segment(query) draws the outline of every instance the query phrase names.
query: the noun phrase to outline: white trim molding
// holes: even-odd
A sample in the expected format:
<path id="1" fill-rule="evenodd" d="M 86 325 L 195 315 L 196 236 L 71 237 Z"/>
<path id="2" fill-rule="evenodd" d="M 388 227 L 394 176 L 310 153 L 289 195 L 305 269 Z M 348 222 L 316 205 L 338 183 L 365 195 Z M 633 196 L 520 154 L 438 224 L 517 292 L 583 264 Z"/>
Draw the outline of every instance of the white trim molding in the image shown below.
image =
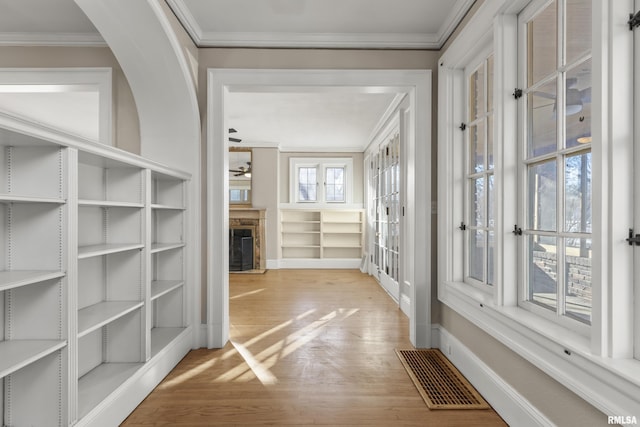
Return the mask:
<path id="1" fill-rule="evenodd" d="M 457 0 L 448 15 L 436 33 L 311 33 L 273 32 L 217 32 L 204 30 L 189 8 L 185 0 L 168 0 L 167 2 L 194 42 L 199 47 L 223 47 L 288 48 L 311 48 L 398 49 L 440 49 L 462 20 L 473 4 L 475 0 Z"/>
<path id="2" fill-rule="evenodd" d="M 113 118 L 112 69 L 105 67 L 88 68 L 82 67 L 74 68 L 0 68 L 0 86 L 8 85 L 15 86 L 34 86 L 28 89 L 34 93 L 57 91 L 62 92 L 89 91 L 98 93 L 99 117 L 98 142 L 107 145 L 113 145 L 113 129 L 112 122 Z M 65 130 L 61 129 L 65 133 L 69 133 Z"/>
<path id="3" fill-rule="evenodd" d="M 69 46 L 92 47 L 103 47 L 108 46 L 99 33 L 46 33 L 24 32 L 0 32 L 0 46 Z"/>
<path id="4" fill-rule="evenodd" d="M 238 69 L 208 69 L 207 157 L 209 174 L 208 178 L 208 234 L 210 267 L 207 288 L 208 301 L 209 347 L 223 347 L 228 337 L 228 251 L 223 249 L 228 243 L 228 175 L 228 141 L 226 135 L 224 96 L 231 91 L 277 90 L 282 91 L 364 91 L 373 87 L 385 93 L 407 94 L 409 99 L 410 125 L 407 147 L 407 177 L 406 236 L 420 236 L 404 239 L 404 252 L 417 260 L 410 264 L 414 267 L 404 275 L 410 284 L 412 306 L 410 314 L 410 338 L 415 347 L 430 348 L 431 332 L 431 254 L 430 245 L 424 245 L 424 241 L 431 241 L 431 168 L 423 165 L 431 165 L 431 84 L 432 74 L 429 70 L 311 70 Z M 282 259 L 277 263 L 282 267 Z"/>
<path id="5" fill-rule="evenodd" d="M 437 324 L 432 326 L 433 334 L 432 342 L 439 349 L 473 385 L 507 423 L 509 425 L 527 427 L 554 426 L 555 424 L 505 381 L 461 342 L 443 327 Z"/>

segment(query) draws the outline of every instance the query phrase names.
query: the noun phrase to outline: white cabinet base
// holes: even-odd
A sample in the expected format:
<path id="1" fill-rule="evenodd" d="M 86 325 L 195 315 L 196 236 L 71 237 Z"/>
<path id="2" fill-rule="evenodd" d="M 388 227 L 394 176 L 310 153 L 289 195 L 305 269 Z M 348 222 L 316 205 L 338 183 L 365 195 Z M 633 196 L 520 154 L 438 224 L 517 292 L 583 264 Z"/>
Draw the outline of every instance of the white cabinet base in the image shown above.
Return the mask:
<path id="1" fill-rule="evenodd" d="M 191 349 L 193 341 L 193 327 L 188 327 L 173 341 L 145 364 L 139 364 L 140 368 L 135 368 L 132 375 L 76 424 L 76 426 L 107 427 L 118 425 L 125 419 L 181 360 Z"/>

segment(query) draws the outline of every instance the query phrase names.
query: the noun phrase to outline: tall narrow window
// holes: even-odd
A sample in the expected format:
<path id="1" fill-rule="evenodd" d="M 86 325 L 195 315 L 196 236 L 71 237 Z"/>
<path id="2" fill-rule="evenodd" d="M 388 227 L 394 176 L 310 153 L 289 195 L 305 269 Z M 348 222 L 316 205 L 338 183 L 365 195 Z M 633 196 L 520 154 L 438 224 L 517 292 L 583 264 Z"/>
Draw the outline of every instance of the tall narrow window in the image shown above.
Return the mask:
<path id="1" fill-rule="evenodd" d="M 325 170 L 325 193 L 327 202 L 345 202 L 345 167 L 327 167 Z"/>
<path id="2" fill-rule="evenodd" d="M 525 307 L 560 318 L 568 318 L 590 325 L 592 304 L 591 295 L 591 235 L 592 231 L 591 196 L 591 0 L 559 0 L 551 3 L 526 23 L 526 125 L 526 144 L 523 161 L 526 197 L 525 210 L 525 288 L 521 298 Z"/>
<path id="3" fill-rule="evenodd" d="M 313 202 L 317 201 L 317 167 L 300 167 L 298 170 L 298 200 L 302 202 Z"/>
<path id="4" fill-rule="evenodd" d="M 492 100 L 493 56 L 489 56 L 468 76 L 468 108 L 467 159 L 466 173 L 467 191 L 467 218 L 468 230 L 466 246 L 466 280 L 473 284 L 490 287 L 493 283 L 493 253 L 494 231 L 493 193 L 494 179 L 493 134 L 493 104 Z"/>

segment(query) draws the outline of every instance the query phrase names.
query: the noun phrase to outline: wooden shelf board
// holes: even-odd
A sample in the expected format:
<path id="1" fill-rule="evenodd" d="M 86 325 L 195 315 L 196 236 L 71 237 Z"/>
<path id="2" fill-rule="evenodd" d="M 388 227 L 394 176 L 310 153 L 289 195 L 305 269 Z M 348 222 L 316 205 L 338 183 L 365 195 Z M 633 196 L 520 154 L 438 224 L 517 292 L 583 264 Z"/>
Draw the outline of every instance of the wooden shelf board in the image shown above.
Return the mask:
<path id="1" fill-rule="evenodd" d="M 49 271 L 27 270 L 21 270 L 19 271 L 0 271 L 0 291 L 6 290 L 19 287 L 57 278 L 64 277 L 65 273 L 61 271 Z"/>
<path id="2" fill-rule="evenodd" d="M 323 246 L 324 248 L 335 249 L 360 249 L 363 247 L 360 245 L 338 244 L 324 244 Z"/>
<path id="3" fill-rule="evenodd" d="M 176 242 L 178 243 L 152 243 L 151 252 L 151 253 L 155 253 L 184 247 L 186 245 L 185 244 L 181 242 Z"/>
<path id="4" fill-rule="evenodd" d="M 35 197 L 28 196 L 24 196 L 9 194 L 0 194 L 0 203 L 34 203 L 57 204 L 65 204 L 66 200 L 62 198 Z"/>
<path id="5" fill-rule="evenodd" d="M 120 386 L 136 372 L 144 364 L 140 363 L 103 363 L 87 373 L 78 380 L 78 412 L 79 418 L 82 418 Z"/>
<path id="6" fill-rule="evenodd" d="M 86 206 L 109 207 L 114 207 L 137 208 L 143 208 L 145 204 L 137 202 L 113 201 L 101 200 L 97 200 L 81 199 L 77 202 L 79 206 Z"/>
<path id="7" fill-rule="evenodd" d="M 355 234 L 359 235 L 363 233 L 359 231 L 323 231 L 323 234 Z"/>
<path id="8" fill-rule="evenodd" d="M 104 244 L 81 246 L 78 249 L 78 258 L 80 259 L 104 255 L 138 249 L 144 248 L 144 244 L 138 243 L 127 243 L 125 244 Z"/>
<path id="9" fill-rule="evenodd" d="M 286 220 L 282 221 L 282 224 L 320 224 L 321 221 L 295 221 Z"/>
<path id="10" fill-rule="evenodd" d="M 172 341 L 177 338 L 180 334 L 187 329 L 184 327 L 165 327 L 157 328 L 151 328 L 151 357 L 155 356 Z"/>
<path id="11" fill-rule="evenodd" d="M 151 300 L 154 300 L 170 292 L 183 286 L 185 281 L 179 280 L 157 280 L 151 282 Z"/>
<path id="12" fill-rule="evenodd" d="M 323 221 L 325 225 L 326 224 L 362 224 L 362 221 Z"/>
<path id="13" fill-rule="evenodd" d="M 320 234 L 320 231 L 282 231 L 283 234 Z"/>
<path id="14" fill-rule="evenodd" d="M 153 209 L 160 210 L 184 210 L 187 209 L 183 206 L 178 206 L 159 204 L 151 204 L 151 208 Z"/>
<path id="15" fill-rule="evenodd" d="M 296 245 L 284 244 L 283 243 L 282 248 L 309 248 L 318 249 L 322 246 L 318 245 Z"/>
<path id="16" fill-rule="evenodd" d="M 111 301 L 107 302 L 103 302 L 78 310 L 78 336 L 79 338 L 139 308 L 145 304 L 141 301 Z"/>
<path id="17" fill-rule="evenodd" d="M 0 342 L 0 353 L 2 356 L 0 359 L 0 379 L 66 346 L 66 341 L 58 340 L 11 340 Z"/>

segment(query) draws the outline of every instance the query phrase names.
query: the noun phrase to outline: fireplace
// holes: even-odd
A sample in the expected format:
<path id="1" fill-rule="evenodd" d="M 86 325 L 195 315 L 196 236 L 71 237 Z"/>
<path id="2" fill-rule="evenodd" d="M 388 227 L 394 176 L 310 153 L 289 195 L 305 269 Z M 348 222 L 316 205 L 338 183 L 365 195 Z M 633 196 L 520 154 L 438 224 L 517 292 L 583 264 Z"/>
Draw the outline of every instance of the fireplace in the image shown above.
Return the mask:
<path id="1" fill-rule="evenodd" d="M 253 245 L 253 229 L 249 228 L 243 229 L 241 228 L 229 229 L 229 271 L 242 271 L 251 270 L 254 268 L 253 255 L 254 250 Z"/>
<path id="2" fill-rule="evenodd" d="M 265 226 L 266 216 L 266 210 L 258 208 L 234 208 L 229 208 L 229 228 L 230 232 L 229 237 L 230 252 L 229 257 L 230 260 L 229 271 L 242 271 L 238 268 L 234 270 L 231 264 L 231 252 L 233 245 L 233 241 L 232 236 L 240 236 L 244 238 L 250 237 L 244 243 L 246 251 L 251 245 L 252 259 L 252 266 L 245 270 L 266 270 L 266 264 Z M 243 258 L 248 260 L 248 256 Z M 241 241 L 237 244 L 242 245 Z"/>

